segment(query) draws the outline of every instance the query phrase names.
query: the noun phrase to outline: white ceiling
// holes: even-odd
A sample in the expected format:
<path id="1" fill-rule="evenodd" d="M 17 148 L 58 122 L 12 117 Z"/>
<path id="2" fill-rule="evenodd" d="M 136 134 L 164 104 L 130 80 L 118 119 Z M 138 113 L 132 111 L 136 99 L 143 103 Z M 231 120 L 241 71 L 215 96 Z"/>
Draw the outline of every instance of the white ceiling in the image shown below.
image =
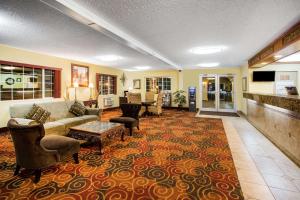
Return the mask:
<path id="1" fill-rule="evenodd" d="M 121 43 L 117 42 L 101 33 L 66 16 L 54 9 L 36 0 L 27 1 L 13 0 L 1 0 L 0 5 L 0 43 L 58 56 L 70 58 L 100 64 L 104 64 L 121 68 L 128 68 L 138 65 L 149 65 L 156 69 L 174 68 L 178 65 L 185 69 L 190 68 L 195 68 L 198 63 L 219 62 L 221 67 L 241 66 L 252 56 L 294 24 L 300 20 L 300 0 L 177 0 L 76 0 L 72 1 L 62 0 L 56 0 L 65 5 L 71 2 L 77 9 L 78 14 L 93 14 L 94 18 L 98 18 L 115 28 L 113 33 L 130 41 L 137 41 L 138 46 L 155 56 L 142 54 Z M 213 46 L 215 45 L 228 46 L 227 50 L 220 53 L 208 55 L 196 55 L 189 52 L 190 48 L 197 46 Z M 101 63 L 94 58 L 103 54 L 116 54 L 125 58 L 114 63 Z M 78 7 L 87 11 L 81 13 Z M 167 60 L 168 64 L 159 60 Z"/>

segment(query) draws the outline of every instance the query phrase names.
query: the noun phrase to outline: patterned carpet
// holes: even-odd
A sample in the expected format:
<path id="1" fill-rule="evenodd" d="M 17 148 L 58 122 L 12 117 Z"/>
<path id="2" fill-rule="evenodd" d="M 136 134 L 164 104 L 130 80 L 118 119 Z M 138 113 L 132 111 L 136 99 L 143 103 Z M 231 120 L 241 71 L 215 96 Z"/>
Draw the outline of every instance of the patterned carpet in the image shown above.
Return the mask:
<path id="1" fill-rule="evenodd" d="M 140 200 L 153 199 L 201 199 L 226 200 L 243 199 L 242 193 L 221 119 L 209 119 L 193 117 L 195 113 L 171 111 L 167 110 L 162 117 L 150 117 L 141 119 L 141 131 L 135 131 L 133 137 L 125 136 L 125 143 L 116 138 L 105 145 L 104 155 L 100 156 L 96 146 L 81 148 L 80 155 L 80 164 L 74 164 L 71 158 L 50 168 L 43 170 L 41 180 L 37 185 L 32 182 L 33 177 L 28 170 L 23 170 L 21 175 L 14 177 L 13 172 L 15 160 L 13 146 L 8 134 L 0 136 L 0 199 L 89 199 L 93 200 L 98 199 Z M 113 116 L 121 114 L 117 111 L 105 112 L 102 119 L 106 120 Z"/>

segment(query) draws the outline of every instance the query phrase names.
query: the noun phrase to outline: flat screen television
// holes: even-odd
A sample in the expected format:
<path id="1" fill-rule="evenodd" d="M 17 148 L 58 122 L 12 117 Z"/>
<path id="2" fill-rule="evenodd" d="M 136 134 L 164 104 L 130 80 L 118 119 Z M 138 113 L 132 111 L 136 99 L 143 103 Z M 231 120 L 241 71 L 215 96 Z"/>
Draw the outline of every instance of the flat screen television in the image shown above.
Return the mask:
<path id="1" fill-rule="evenodd" d="M 275 81 L 275 71 L 254 71 L 253 74 L 253 82 L 271 82 Z"/>

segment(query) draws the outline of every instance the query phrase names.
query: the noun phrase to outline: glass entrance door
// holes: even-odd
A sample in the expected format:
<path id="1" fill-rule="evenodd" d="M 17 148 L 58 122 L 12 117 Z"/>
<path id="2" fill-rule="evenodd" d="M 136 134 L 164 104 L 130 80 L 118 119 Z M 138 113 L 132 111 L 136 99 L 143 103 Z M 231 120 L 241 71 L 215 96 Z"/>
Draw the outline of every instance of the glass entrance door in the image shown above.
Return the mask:
<path id="1" fill-rule="evenodd" d="M 234 76 L 232 75 L 219 75 L 218 78 L 218 86 L 219 84 L 218 93 L 219 91 L 218 100 L 218 111 L 225 111 L 231 112 L 235 110 L 234 93 L 233 94 L 234 84 Z"/>
<path id="2" fill-rule="evenodd" d="M 211 111 L 230 112 L 234 112 L 235 110 L 235 103 L 234 86 L 235 88 L 234 82 L 235 78 L 234 75 L 200 75 L 200 102 L 201 110 L 206 111 Z"/>
<path id="3" fill-rule="evenodd" d="M 202 98 L 201 102 L 202 108 L 202 110 L 215 110 L 217 109 L 216 92 L 216 76 L 214 75 L 205 75 L 200 79 L 202 79 L 201 84 L 202 82 L 202 90 L 200 94 L 201 94 Z"/>

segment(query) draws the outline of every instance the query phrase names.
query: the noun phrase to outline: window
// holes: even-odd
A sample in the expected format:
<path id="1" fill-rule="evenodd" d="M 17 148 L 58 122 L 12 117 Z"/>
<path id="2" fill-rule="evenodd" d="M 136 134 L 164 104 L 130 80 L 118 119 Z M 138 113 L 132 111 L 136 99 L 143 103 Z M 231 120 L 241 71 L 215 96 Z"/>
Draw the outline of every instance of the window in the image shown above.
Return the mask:
<path id="1" fill-rule="evenodd" d="M 153 77 L 149 78 L 146 78 L 146 91 L 153 91 L 157 90 L 157 88 L 161 91 L 171 91 L 171 78 L 169 77 Z"/>
<path id="2" fill-rule="evenodd" d="M 11 100 L 36 99 L 51 97 L 60 98 L 60 70 L 56 69 L 46 69 L 42 67 L 18 63 L 7 62 L 5 61 L 0 61 L 0 101 Z"/>
<path id="3" fill-rule="evenodd" d="M 113 94 L 117 94 L 117 76 L 111 75 L 102 74 L 98 74 L 96 75 L 97 89 L 100 95 L 106 95 Z"/>

